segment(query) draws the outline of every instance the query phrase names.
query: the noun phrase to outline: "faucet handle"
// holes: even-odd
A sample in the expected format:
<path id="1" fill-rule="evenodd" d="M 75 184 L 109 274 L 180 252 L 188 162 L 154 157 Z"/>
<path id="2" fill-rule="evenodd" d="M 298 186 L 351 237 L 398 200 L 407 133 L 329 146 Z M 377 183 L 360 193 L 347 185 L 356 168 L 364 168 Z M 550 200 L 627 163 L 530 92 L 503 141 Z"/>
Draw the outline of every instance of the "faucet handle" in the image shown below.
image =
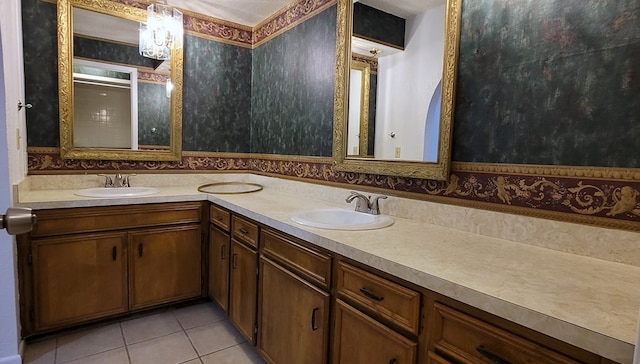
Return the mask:
<path id="1" fill-rule="evenodd" d="M 113 181 L 111 177 L 105 174 L 98 174 L 98 176 L 106 177 L 105 178 L 105 183 L 104 187 L 112 187 L 114 186 Z"/>
<path id="2" fill-rule="evenodd" d="M 128 174 L 123 176 L 122 185 L 124 187 L 130 187 L 130 184 L 129 177 L 134 176 L 136 176 L 136 174 Z"/>
<path id="3" fill-rule="evenodd" d="M 370 211 L 371 209 L 371 214 L 377 215 L 381 214 L 380 213 L 379 203 L 378 200 L 383 199 L 387 199 L 388 197 L 389 196 L 382 195 L 374 198 L 371 203 L 371 206 Z"/>

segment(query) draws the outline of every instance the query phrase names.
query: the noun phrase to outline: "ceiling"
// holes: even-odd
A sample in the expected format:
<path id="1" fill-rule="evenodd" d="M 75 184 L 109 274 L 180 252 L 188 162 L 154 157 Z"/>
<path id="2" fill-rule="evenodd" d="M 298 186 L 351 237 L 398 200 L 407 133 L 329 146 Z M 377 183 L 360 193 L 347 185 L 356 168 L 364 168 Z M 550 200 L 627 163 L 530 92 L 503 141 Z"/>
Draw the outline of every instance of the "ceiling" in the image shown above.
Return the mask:
<path id="1" fill-rule="evenodd" d="M 232 22 L 254 27 L 295 0 L 168 0 L 168 5 Z M 74 31 L 77 33 L 100 38 L 117 40 L 135 45 L 138 41 L 138 32 L 139 24 L 121 19 L 78 9 L 74 9 Z M 407 18 L 413 15 L 422 13 L 431 8 L 443 4 L 447 0 L 354 0 L 401 17 Z"/>
<path id="2" fill-rule="evenodd" d="M 293 0 L 168 0 L 169 5 L 206 15 L 253 27 L 286 6 L 293 2 Z M 446 0 L 356 0 L 362 3 L 390 13 L 405 18 L 421 13 L 435 6 L 442 4 Z"/>

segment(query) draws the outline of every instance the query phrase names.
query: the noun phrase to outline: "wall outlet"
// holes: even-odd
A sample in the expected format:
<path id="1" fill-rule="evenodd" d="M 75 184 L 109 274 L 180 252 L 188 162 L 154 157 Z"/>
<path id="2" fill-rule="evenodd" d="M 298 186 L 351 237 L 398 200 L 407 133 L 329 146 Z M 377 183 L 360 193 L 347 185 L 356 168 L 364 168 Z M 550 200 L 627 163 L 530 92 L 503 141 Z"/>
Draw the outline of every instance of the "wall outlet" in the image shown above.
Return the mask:
<path id="1" fill-rule="evenodd" d="M 396 147 L 395 150 L 395 158 L 400 158 L 401 154 L 401 147 Z"/>

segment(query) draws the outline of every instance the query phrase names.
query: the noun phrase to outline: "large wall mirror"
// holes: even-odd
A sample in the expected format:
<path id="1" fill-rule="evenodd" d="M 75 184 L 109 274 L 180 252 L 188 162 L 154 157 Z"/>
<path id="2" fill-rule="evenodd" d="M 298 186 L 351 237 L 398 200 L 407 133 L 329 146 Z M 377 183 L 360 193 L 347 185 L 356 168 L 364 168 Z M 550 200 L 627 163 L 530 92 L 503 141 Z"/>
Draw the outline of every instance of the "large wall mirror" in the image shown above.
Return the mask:
<path id="1" fill-rule="evenodd" d="M 143 57 L 138 53 L 139 25 L 146 20 L 146 10 L 135 8 L 106 0 L 58 0 L 58 24 L 60 123 L 60 147 L 61 157 L 67 159 L 134 160 L 153 160 L 162 161 L 179 160 L 181 155 L 183 55 L 182 48 L 173 48 L 170 60 L 160 61 Z"/>
<path id="2" fill-rule="evenodd" d="M 459 23 L 461 0 L 428 0 L 399 2 L 391 0 L 359 0 L 354 3 L 349 0 L 338 0 L 338 27 L 333 157 L 335 169 L 340 170 L 441 180 L 448 179 L 451 155 L 451 135 L 454 105 L 454 95 L 460 23 Z M 399 45 L 385 39 L 381 40 L 360 33 L 362 26 L 389 32 L 396 31 L 403 44 Z M 397 20 L 402 24 L 400 31 L 390 29 Z"/>

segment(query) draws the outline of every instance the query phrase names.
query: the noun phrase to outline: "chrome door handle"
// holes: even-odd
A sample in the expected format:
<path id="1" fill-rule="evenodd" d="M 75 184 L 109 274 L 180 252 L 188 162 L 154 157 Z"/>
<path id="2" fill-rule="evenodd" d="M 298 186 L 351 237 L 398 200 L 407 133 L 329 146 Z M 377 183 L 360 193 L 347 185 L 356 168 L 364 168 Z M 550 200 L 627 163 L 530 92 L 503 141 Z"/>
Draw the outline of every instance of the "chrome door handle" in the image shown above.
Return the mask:
<path id="1" fill-rule="evenodd" d="M 0 229 L 7 229 L 8 234 L 13 235 L 19 235 L 31 231 L 36 222 L 36 215 L 31 212 L 33 211 L 29 208 L 10 207 L 7 210 L 5 215 L 0 215 Z"/>

